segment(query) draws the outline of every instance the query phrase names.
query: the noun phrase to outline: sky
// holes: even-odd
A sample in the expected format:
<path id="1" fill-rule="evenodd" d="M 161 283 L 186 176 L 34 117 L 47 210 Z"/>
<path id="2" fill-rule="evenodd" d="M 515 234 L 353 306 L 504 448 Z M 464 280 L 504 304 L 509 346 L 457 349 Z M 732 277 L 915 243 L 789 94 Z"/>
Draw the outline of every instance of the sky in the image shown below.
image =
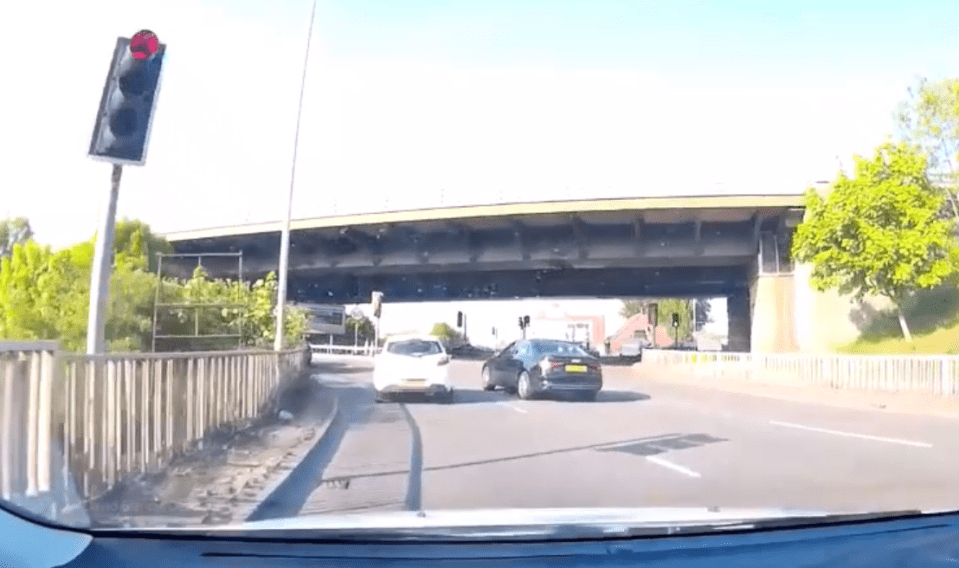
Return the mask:
<path id="1" fill-rule="evenodd" d="M 308 65 L 294 188 L 294 218 L 430 206 L 588 197 L 773 193 L 796 193 L 850 165 L 854 154 L 868 153 L 892 131 L 892 112 L 916 78 L 956 75 L 959 37 L 948 23 L 959 20 L 959 4 L 950 1 L 903 3 L 809 0 L 803 2 L 544 0 L 319 0 Z M 0 69 L 8 86 L 0 110 L 0 149 L 6 158 L 0 170 L 1 214 L 28 216 L 39 240 L 60 247 L 92 236 L 109 186 L 110 166 L 85 157 L 115 37 L 149 27 L 169 46 L 146 166 L 125 168 L 117 214 L 142 219 L 161 232 L 279 220 L 285 213 L 311 3 L 307 0 L 169 0 L 60 2 L 6 2 L 0 10 Z"/>

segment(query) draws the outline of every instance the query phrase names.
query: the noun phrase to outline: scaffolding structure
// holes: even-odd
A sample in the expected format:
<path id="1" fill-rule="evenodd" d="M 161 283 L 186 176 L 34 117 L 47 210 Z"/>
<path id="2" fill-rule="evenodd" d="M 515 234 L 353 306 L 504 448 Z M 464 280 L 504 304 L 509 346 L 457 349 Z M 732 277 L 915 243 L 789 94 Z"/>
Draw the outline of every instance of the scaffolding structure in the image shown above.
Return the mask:
<path id="1" fill-rule="evenodd" d="M 243 284 L 243 259 L 242 252 L 234 253 L 200 253 L 172 254 L 158 253 L 157 278 L 153 315 L 152 344 L 152 351 L 157 352 L 158 339 L 167 347 L 164 351 L 174 351 L 185 343 L 195 348 L 200 344 L 206 342 L 235 340 L 237 348 L 243 348 L 243 334 L 247 308 L 240 295 Z M 203 259 L 211 257 L 231 257 L 237 260 L 237 282 L 235 302 L 164 302 L 162 297 L 163 281 L 163 259 L 182 258 L 197 258 L 196 267 L 203 268 Z M 233 309 L 238 311 L 236 326 L 236 333 L 228 333 L 200 334 L 200 315 L 203 310 L 214 310 Z M 161 313 L 172 313 L 180 310 L 192 310 L 194 317 L 194 334 L 166 334 L 158 333 Z M 202 347 L 210 348 L 208 344 Z"/>

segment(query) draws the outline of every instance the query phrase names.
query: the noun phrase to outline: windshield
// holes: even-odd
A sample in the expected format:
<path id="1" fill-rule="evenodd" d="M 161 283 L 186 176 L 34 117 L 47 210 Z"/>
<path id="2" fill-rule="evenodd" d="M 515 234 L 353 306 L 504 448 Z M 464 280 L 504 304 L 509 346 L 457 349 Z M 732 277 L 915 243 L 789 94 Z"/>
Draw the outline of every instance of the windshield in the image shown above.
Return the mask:
<path id="1" fill-rule="evenodd" d="M 387 352 L 392 354 L 413 356 L 432 355 L 439 354 L 443 352 L 441 345 L 435 341 L 413 340 L 406 340 L 389 343 L 386 348 Z"/>
<path id="2" fill-rule="evenodd" d="M 534 351 L 539 355 L 579 356 L 580 357 L 592 357 L 580 346 L 575 344 L 558 342 L 538 342 L 534 344 Z"/>
<path id="3" fill-rule="evenodd" d="M 841 2 L 509 1 L 218 0 L 9 2 L 0 9 L 0 64 L 5 82 L 0 128 L 0 507 L 17 507 L 56 525 L 105 528 L 232 527 L 241 532 L 356 523 L 385 528 L 450 522 L 505 527 L 520 523 L 585 525 L 609 515 L 619 523 L 707 522 L 745 508 L 769 516 L 788 510 L 858 513 L 959 508 L 959 36 L 959 1 L 919 9 L 906 2 L 874 2 L 855 11 Z"/>

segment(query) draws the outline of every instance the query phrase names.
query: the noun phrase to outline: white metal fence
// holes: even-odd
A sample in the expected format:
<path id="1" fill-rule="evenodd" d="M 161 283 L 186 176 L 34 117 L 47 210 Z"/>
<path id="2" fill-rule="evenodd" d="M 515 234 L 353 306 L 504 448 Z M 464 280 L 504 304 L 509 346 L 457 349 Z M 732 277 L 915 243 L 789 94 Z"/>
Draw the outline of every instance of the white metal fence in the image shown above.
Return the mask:
<path id="1" fill-rule="evenodd" d="M 304 350 L 142 354 L 89 356 L 58 352 L 56 343 L 0 343 L 0 498 L 49 515 L 104 493 L 126 475 L 154 470 L 176 455 L 191 448 L 207 434 L 219 428 L 255 417 L 271 405 L 282 386 L 299 374 L 306 362 Z"/>
<path id="2" fill-rule="evenodd" d="M 803 385 L 826 387 L 836 389 L 893 392 L 908 392 L 949 396 L 959 396 L 959 356 L 906 356 L 832 355 L 802 354 L 764 354 L 654 350 L 644 350 L 642 360 L 642 366 L 657 366 L 674 369 L 708 379 L 712 377 L 751 381 L 768 384 Z"/>
<path id="3" fill-rule="evenodd" d="M 310 344 L 311 352 L 315 354 L 327 354 L 350 355 L 372 357 L 381 351 L 381 348 L 375 347 L 371 345 L 367 346 L 344 346 L 316 344 Z"/>

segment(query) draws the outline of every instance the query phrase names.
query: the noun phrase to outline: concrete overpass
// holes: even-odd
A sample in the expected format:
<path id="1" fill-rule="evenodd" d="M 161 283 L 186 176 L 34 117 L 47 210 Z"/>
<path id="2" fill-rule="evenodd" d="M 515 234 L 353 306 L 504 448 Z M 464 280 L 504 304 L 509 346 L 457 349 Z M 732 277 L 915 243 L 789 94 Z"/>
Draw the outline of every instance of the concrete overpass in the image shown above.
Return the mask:
<path id="1" fill-rule="evenodd" d="M 796 320 L 796 305 L 809 285 L 796 281 L 789 251 L 791 235 L 803 216 L 802 195 L 753 195 L 745 196 L 669 197 L 568 201 L 443 208 L 294 220 L 292 224 L 288 297 L 295 302 L 368 303 L 372 290 L 383 290 L 387 301 L 432 301 L 529 297 L 729 297 L 730 348 L 743 351 L 795 351 L 802 346 L 796 330 L 810 329 Z M 281 226 L 280 222 L 179 232 L 166 235 L 178 253 L 243 252 L 245 277 L 255 278 L 277 269 Z M 216 267 L 205 262 L 213 276 L 227 276 L 236 267 Z M 184 276 L 192 267 L 182 266 Z"/>

